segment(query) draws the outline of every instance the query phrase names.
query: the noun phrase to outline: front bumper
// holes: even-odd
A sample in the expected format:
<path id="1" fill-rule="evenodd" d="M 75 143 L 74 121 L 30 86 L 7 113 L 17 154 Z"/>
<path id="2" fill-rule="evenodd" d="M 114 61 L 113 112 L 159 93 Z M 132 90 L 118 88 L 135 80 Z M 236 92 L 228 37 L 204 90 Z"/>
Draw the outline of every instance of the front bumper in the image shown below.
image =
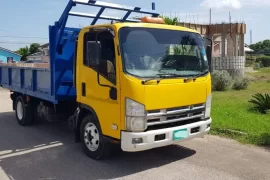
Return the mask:
<path id="1" fill-rule="evenodd" d="M 164 129 L 155 130 L 146 132 L 126 132 L 122 131 L 121 134 L 121 147 L 123 151 L 130 152 L 142 151 L 151 149 L 170 145 L 175 143 L 178 142 L 189 140 L 194 138 L 201 137 L 208 133 L 210 130 L 210 124 L 212 123 L 212 119 L 211 118 L 207 120 L 194 123 L 176 127 Z M 175 131 L 180 130 L 183 129 L 187 129 L 186 137 L 179 140 L 173 140 L 174 132 Z M 165 133 L 165 138 L 162 140 L 155 140 L 156 135 L 164 135 Z M 136 138 L 141 138 L 142 142 L 138 144 L 134 144 L 133 141 Z M 195 132 L 192 130 L 197 129 Z"/>

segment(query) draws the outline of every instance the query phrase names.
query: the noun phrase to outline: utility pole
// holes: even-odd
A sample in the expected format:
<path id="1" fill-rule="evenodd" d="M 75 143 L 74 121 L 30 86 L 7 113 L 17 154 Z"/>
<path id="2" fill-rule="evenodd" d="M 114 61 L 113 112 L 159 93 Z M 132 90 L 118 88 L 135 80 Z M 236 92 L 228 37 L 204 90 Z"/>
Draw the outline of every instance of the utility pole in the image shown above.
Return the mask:
<path id="1" fill-rule="evenodd" d="M 231 23 L 231 14 L 229 10 L 229 23 Z"/>
<path id="2" fill-rule="evenodd" d="M 250 30 L 250 46 L 252 43 L 252 30 Z"/>
<path id="3" fill-rule="evenodd" d="M 155 3 L 156 2 L 152 2 L 152 10 L 156 10 Z"/>
<path id="4" fill-rule="evenodd" d="M 211 20 L 212 12 L 210 7 L 210 23 L 209 23 L 211 26 Z"/>

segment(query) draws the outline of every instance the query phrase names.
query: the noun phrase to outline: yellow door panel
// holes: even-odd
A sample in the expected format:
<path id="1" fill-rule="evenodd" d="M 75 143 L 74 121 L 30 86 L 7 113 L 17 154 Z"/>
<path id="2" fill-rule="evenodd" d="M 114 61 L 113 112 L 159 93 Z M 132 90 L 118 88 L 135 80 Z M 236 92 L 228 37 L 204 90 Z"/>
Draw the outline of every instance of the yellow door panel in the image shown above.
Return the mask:
<path id="1" fill-rule="evenodd" d="M 85 33 L 89 33 L 89 29 L 87 30 L 83 30 L 79 36 L 78 42 L 77 69 L 77 100 L 78 102 L 92 107 L 95 112 L 97 116 L 102 129 L 103 135 L 108 136 L 115 138 L 120 139 L 120 85 L 118 77 L 119 73 L 119 67 L 117 63 L 117 55 L 115 58 L 115 66 L 114 66 L 116 74 L 116 85 L 103 76 L 101 75 L 99 76 L 100 80 L 100 84 L 106 85 L 117 88 L 117 100 L 112 100 L 110 97 L 110 87 L 105 87 L 98 84 L 97 73 L 96 68 L 93 68 L 88 65 L 84 63 L 86 56 L 85 54 L 86 48 L 85 49 L 87 38 L 84 38 Z M 114 47 L 117 47 L 114 38 L 112 40 Z M 116 56 L 116 48 L 113 49 Z M 82 87 L 86 87 L 83 89 Z"/>
<path id="2" fill-rule="evenodd" d="M 82 74 L 86 74 L 86 76 L 81 78 L 81 83 L 85 83 L 86 89 L 86 95 L 81 97 L 81 103 L 91 106 L 95 111 L 98 117 L 102 130 L 103 134 L 112 137 L 116 138 L 120 138 L 119 122 L 120 124 L 120 98 L 116 100 L 114 100 L 110 99 L 109 94 L 110 88 L 101 86 L 97 83 L 97 73 L 93 70 L 89 68 L 83 66 L 82 70 Z M 113 84 L 108 81 L 104 78 L 105 77 L 100 76 L 101 83 L 104 84 L 108 85 L 112 85 Z M 113 125 L 117 125 L 118 129 L 114 130 L 112 127 Z M 118 89 L 117 96 L 120 97 L 120 91 Z"/>

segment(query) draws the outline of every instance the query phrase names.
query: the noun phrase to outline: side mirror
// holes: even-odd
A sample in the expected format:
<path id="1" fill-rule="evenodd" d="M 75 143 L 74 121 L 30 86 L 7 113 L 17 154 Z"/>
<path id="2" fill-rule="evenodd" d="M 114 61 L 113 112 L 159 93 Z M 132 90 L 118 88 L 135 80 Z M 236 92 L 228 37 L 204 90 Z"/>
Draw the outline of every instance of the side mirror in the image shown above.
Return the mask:
<path id="1" fill-rule="evenodd" d="M 206 49 L 206 53 L 208 61 L 208 64 L 211 72 L 212 62 L 212 46 L 210 45 L 208 45 Z"/>
<path id="2" fill-rule="evenodd" d="M 204 40 L 206 47 L 206 54 L 208 61 L 209 70 L 211 71 L 212 69 L 211 70 L 212 66 L 212 54 L 213 40 L 209 38 L 204 37 L 205 42 Z"/>
<path id="3" fill-rule="evenodd" d="M 101 50 L 101 46 L 100 42 L 92 41 L 88 41 L 87 44 L 87 55 L 88 65 L 90 66 L 94 66 L 94 67 L 99 65 L 100 64 Z"/>

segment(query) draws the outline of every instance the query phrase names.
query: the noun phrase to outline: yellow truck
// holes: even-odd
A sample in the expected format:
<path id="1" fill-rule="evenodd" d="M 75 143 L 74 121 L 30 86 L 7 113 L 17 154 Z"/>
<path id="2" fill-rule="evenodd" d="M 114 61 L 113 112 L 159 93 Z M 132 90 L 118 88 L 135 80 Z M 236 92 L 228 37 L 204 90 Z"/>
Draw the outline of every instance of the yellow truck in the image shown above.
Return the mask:
<path id="1" fill-rule="evenodd" d="M 97 1 L 79 0 L 70 0 L 61 18 L 49 29 L 50 35 L 50 71 L 46 71 L 48 78 L 45 85 L 44 74 L 39 73 L 40 69 L 36 70 L 31 79 L 33 87 L 26 91 L 23 84 L 18 89 L 11 86 L 13 79 L 7 81 L 6 85 L 2 79 L 2 86 L 10 88 L 13 93 L 11 97 L 18 122 L 22 125 L 30 125 L 33 121 L 32 112 L 45 118 L 52 117 L 49 113 L 69 115 L 68 121 L 69 127 L 74 131 L 76 142 L 81 142 L 87 155 L 94 159 L 101 159 L 109 155 L 111 144 L 119 144 L 123 151 L 131 152 L 142 151 L 165 146 L 203 136 L 209 132 L 212 120 L 210 115 L 211 109 L 211 81 L 210 70 L 212 46 L 211 40 L 206 41 L 198 32 L 184 27 L 166 25 L 158 13 L 136 7 L 130 7 Z M 91 25 L 81 29 L 65 27 L 68 16 L 75 16 L 93 18 Z M 71 8 L 77 4 L 88 5 L 101 8 L 96 15 L 74 12 L 70 12 Z M 102 13 L 106 8 L 127 11 L 123 18 L 103 16 Z M 139 19 L 128 18 L 132 12 L 141 13 L 152 15 Z M 95 25 L 99 19 L 113 20 L 109 23 Z M 46 91 L 46 86 L 49 91 L 45 94 L 41 91 Z M 40 86 L 39 79 L 44 83 Z M 21 71 L 21 75 L 27 72 Z M 20 83 L 26 83 L 26 79 Z M 1 71 L 4 73 L 4 66 Z"/>

